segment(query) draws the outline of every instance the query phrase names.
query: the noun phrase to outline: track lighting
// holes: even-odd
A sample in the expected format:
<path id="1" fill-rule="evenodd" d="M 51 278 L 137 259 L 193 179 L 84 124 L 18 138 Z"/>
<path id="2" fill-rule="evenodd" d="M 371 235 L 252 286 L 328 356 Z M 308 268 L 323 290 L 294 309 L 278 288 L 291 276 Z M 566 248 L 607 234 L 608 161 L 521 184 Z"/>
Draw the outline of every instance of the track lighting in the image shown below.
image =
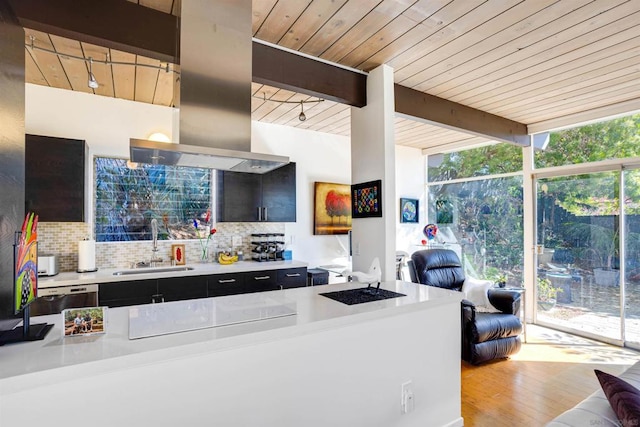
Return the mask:
<path id="1" fill-rule="evenodd" d="M 99 85 L 92 71 L 92 65 L 94 61 L 93 57 L 86 58 L 69 54 L 65 54 L 49 49 L 37 46 L 34 44 L 35 40 L 35 36 L 30 36 L 30 44 L 25 44 L 25 48 L 46 52 L 63 58 L 84 61 L 89 63 L 88 79 L 87 84 L 89 88 L 96 89 L 100 86 Z M 169 64 L 161 65 L 157 65 L 131 62 L 121 61 L 114 61 L 109 59 L 108 53 L 105 60 L 96 60 L 95 62 L 106 65 L 122 65 L 140 67 L 144 67 L 164 71 L 167 73 L 171 71 L 175 74 L 179 74 L 178 71 L 170 69 Z"/>
<path id="2" fill-rule="evenodd" d="M 89 72 L 88 87 L 94 89 L 98 89 L 99 85 L 95 78 L 94 74 L 92 72 L 92 67 L 93 61 L 92 57 L 89 57 Z"/>
<path id="3" fill-rule="evenodd" d="M 298 117 L 301 122 L 303 122 L 306 120 L 306 116 L 304 113 L 304 105 L 303 101 L 300 101 L 301 107 L 301 111 Z"/>
<path id="4" fill-rule="evenodd" d="M 284 101 L 278 100 L 271 98 L 267 98 L 265 93 L 263 93 L 263 97 L 252 95 L 256 98 L 265 101 L 269 101 L 276 102 L 282 104 L 300 104 L 301 108 L 301 112 L 298 116 L 299 121 L 304 122 L 307 118 L 304 112 L 304 103 L 316 103 L 323 102 L 323 99 L 308 100 L 292 101 Z"/>

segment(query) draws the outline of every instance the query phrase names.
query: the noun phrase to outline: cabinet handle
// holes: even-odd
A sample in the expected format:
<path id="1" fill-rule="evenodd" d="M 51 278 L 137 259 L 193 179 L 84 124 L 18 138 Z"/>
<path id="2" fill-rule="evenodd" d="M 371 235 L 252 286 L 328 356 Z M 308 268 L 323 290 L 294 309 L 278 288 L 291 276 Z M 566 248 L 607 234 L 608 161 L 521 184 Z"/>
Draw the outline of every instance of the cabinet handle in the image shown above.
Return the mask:
<path id="1" fill-rule="evenodd" d="M 254 280 L 265 280 L 270 279 L 270 276 L 254 276 Z"/>
<path id="2" fill-rule="evenodd" d="M 263 221 L 268 221 L 268 214 L 267 207 L 263 207 Z"/>
<path id="3" fill-rule="evenodd" d="M 262 221 L 262 211 L 261 207 L 257 207 L 258 217 L 258 221 Z"/>
<path id="4" fill-rule="evenodd" d="M 286 277 L 300 277 L 300 274 L 298 273 L 294 273 L 296 274 L 286 274 Z"/>
<path id="5" fill-rule="evenodd" d="M 232 283 L 236 282 L 236 279 L 223 279 L 225 280 L 219 279 L 218 282 L 221 283 Z"/>

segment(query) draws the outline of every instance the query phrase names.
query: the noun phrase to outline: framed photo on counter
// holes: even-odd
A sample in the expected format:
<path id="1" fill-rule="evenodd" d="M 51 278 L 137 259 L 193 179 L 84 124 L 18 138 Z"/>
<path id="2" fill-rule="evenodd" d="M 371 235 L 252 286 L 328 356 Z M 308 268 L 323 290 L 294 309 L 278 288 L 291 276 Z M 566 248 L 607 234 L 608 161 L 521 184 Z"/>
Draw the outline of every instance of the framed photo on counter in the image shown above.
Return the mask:
<path id="1" fill-rule="evenodd" d="M 93 335 L 94 334 L 102 334 L 106 333 L 107 317 L 107 307 L 86 307 L 84 308 L 78 308 L 66 309 L 62 311 L 64 329 L 63 327 L 63 333 L 65 337 Z"/>

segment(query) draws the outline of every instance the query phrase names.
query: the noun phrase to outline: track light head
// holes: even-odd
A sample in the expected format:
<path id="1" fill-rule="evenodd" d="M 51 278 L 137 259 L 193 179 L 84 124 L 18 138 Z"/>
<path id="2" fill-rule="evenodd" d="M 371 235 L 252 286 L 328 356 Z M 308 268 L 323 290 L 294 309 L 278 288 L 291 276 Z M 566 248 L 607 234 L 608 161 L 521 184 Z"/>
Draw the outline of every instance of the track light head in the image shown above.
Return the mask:
<path id="1" fill-rule="evenodd" d="M 301 111 L 298 117 L 301 122 L 303 122 L 306 120 L 306 116 L 304 113 L 304 102 L 302 101 L 300 101 L 301 109 Z"/>
<path id="2" fill-rule="evenodd" d="M 88 87 L 93 89 L 97 89 L 99 86 L 98 82 L 96 80 L 94 75 L 90 72 L 89 74 Z"/>
<path id="3" fill-rule="evenodd" d="M 94 89 L 98 89 L 99 85 L 93 73 L 92 72 L 92 65 L 93 61 L 91 57 L 89 59 L 88 87 Z"/>

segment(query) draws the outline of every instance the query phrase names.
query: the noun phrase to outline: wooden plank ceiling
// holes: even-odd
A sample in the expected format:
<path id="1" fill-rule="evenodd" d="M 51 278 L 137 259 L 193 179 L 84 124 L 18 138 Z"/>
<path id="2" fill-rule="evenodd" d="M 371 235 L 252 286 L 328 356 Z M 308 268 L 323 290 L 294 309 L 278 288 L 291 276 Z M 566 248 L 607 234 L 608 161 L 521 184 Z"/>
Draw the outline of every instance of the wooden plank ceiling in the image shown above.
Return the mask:
<path id="1" fill-rule="evenodd" d="M 253 30 L 255 38 L 359 70 L 368 71 L 383 63 L 393 67 L 396 83 L 531 126 L 621 104 L 640 106 L 640 0 L 312 0 L 253 0 Z M 174 105 L 173 82 L 177 75 L 157 68 L 99 63 L 106 60 L 164 67 L 159 61 L 27 29 L 26 43 L 42 48 L 70 56 L 66 57 L 27 47 L 26 82 L 161 105 Z M 330 101 L 304 104 L 307 121 L 299 121 L 300 104 L 281 104 L 264 98 L 299 102 L 314 99 L 309 96 L 253 83 L 252 115 L 254 120 L 349 136 L 350 107 Z M 396 144 L 422 148 L 425 152 L 439 152 L 488 143 L 487 139 L 403 118 L 396 118 Z M 178 15 L 178 0 L 128 0 L 139 5 Z M 88 64 L 70 55 L 94 59 L 92 70 L 100 85 L 96 90 L 87 86 Z"/>

